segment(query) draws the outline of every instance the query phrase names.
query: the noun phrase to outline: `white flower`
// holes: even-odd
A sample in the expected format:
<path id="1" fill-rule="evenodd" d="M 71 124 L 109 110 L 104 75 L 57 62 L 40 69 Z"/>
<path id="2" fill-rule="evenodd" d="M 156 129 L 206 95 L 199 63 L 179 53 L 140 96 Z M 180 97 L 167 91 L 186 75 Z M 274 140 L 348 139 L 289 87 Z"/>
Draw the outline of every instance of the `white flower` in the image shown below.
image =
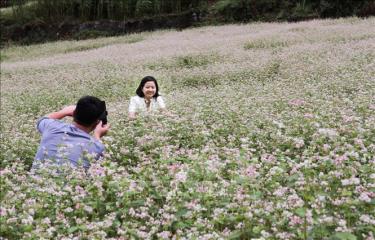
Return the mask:
<path id="1" fill-rule="evenodd" d="M 182 170 L 183 171 L 178 172 L 175 177 L 177 182 L 182 182 L 182 183 L 186 181 L 187 179 L 187 174 L 186 172 Z"/>
<path id="2" fill-rule="evenodd" d="M 85 205 L 83 209 L 87 212 L 90 213 L 93 211 L 93 208 L 90 206 Z"/>
<path id="3" fill-rule="evenodd" d="M 334 138 L 338 136 L 338 134 L 336 130 L 332 129 L 325 128 L 321 128 L 319 129 L 318 130 L 319 134 L 326 136 L 330 138 Z"/>
<path id="4" fill-rule="evenodd" d="M 365 192 L 362 192 L 359 197 L 359 200 L 363 201 L 368 203 L 371 202 L 371 197 L 370 199 L 369 193 Z"/>
<path id="5" fill-rule="evenodd" d="M 345 179 L 341 180 L 343 186 L 354 185 L 358 185 L 360 183 L 360 179 L 358 178 L 351 178 L 349 179 Z"/>
<path id="6" fill-rule="evenodd" d="M 294 139 L 294 144 L 296 148 L 300 148 L 304 146 L 305 144 L 303 139 L 297 138 L 298 139 Z"/>
<path id="7" fill-rule="evenodd" d="M 70 207 L 69 207 L 65 209 L 64 212 L 69 213 L 73 211 L 74 210 Z"/>
<path id="8" fill-rule="evenodd" d="M 47 217 L 43 219 L 42 222 L 44 224 L 50 225 L 51 223 L 50 219 Z"/>
<path id="9" fill-rule="evenodd" d="M 168 231 L 164 231 L 159 233 L 158 232 L 157 236 L 162 239 L 170 239 L 171 233 Z"/>
<path id="10" fill-rule="evenodd" d="M 284 196 L 285 194 L 288 190 L 288 188 L 286 187 L 282 187 L 278 188 L 275 192 L 274 190 L 273 195 L 280 197 Z"/>

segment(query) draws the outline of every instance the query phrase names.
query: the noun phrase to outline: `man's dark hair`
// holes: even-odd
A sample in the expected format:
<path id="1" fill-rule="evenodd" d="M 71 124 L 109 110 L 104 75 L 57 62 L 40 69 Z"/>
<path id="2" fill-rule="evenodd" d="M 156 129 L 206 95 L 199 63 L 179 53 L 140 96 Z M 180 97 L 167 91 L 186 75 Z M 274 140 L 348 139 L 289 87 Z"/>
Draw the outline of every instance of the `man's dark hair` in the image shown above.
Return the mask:
<path id="1" fill-rule="evenodd" d="M 105 122 L 106 118 L 107 114 L 105 102 L 95 97 L 91 96 L 84 96 L 78 100 L 77 105 L 76 103 L 76 108 L 73 115 L 74 121 L 84 126 L 90 126 L 98 120 L 102 120 L 105 125 L 104 120 Z"/>
<path id="2" fill-rule="evenodd" d="M 159 90 L 158 84 L 155 78 L 151 76 L 147 76 L 145 77 L 141 80 L 140 84 L 137 89 L 136 92 L 136 94 L 140 97 L 144 97 L 143 88 L 147 82 L 151 81 L 155 83 L 156 89 L 156 91 L 153 97 L 153 98 L 157 98 L 159 95 L 158 89 Z"/>

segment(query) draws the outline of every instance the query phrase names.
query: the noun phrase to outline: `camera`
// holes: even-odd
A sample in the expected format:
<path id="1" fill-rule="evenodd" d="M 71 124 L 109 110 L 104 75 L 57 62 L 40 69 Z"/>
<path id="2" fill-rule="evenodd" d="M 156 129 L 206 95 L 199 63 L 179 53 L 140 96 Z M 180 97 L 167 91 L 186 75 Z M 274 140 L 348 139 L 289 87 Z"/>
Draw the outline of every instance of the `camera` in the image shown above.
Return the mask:
<path id="1" fill-rule="evenodd" d="M 106 109 L 106 106 L 105 101 L 102 101 L 102 107 L 104 111 L 100 116 L 99 119 L 100 120 L 102 121 L 102 125 L 108 124 L 107 123 L 107 117 L 108 113 Z"/>
<path id="2" fill-rule="evenodd" d="M 107 123 L 107 118 L 108 112 L 106 111 L 104 111 L 100 118 L 101 122 L 102 120 L 102 125 L 108 124 Z"/>

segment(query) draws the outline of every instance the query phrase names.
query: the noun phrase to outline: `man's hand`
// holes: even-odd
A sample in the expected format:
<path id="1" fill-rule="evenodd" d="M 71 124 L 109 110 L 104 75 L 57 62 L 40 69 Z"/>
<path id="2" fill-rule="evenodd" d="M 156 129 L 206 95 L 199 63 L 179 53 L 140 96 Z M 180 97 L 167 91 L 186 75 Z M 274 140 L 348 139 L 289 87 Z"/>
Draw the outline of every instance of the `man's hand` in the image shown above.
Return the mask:
<path id="1" fill-rule="evenodd" d="M 76 106 L 75 105 L 71 105 L 71 106 L 64 107 L 63 109 L 57 112 L 54 112 L 47 115 L 48 118 L 55 119 L 61 119 L 67 116 L 73 116 L 73 114 L 75 110 Z"/>
<path id="2" fill-rule="evenodd" d="M 104 136 L 108 131 L 110 127 L 110 125 L 109 124 L 103 125 L 102 126 L 102 121 L 100 121 L 96 126 L 96 128 L 94 130 L 94 137 L 99 140 L 100 140 L 100 138 Z"/>
<path id="3" fill-rule="evenodd" d="M 73 116 L 73 114 L 75 110 L 76 106 L 74 105 L 69 106 L 65 107 L 61 110 L 59 111 L 63 114 L 65 114 L 65 116 Z"/>

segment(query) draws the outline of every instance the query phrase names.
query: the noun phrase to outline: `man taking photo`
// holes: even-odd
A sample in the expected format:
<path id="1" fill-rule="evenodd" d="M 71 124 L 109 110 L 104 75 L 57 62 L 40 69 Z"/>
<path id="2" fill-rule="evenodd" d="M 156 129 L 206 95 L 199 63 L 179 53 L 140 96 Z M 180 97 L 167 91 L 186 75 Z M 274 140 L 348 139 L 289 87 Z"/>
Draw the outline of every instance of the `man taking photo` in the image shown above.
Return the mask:
<path id="1" fill-rule="evenodd" d="M 81 165 L 87 170 L 90 166 L 90 159 L 97 159 L 104 154 L 104 146 L 100 139 L 106 134 L 109 128 L 109 124 L 107 124 L 107 114 L 105 102 L 93 96 L 84 96 L 77 102 L 76 106 L 68 106 L 59 111 L 51 113 L 46 116 L 41 118 L 37 123 L 37 128 L 42 136 L 40 144 L 33 163 L 32 169 L 36 169 L 47 160 L 51 161 L 59 166 L 68 163 L 75 167 Z M 73 124 L 63 122 L 59 120 L 67 116 L 73 116 Z M 89 134 L 93 131 L 93 135 Z"/>

